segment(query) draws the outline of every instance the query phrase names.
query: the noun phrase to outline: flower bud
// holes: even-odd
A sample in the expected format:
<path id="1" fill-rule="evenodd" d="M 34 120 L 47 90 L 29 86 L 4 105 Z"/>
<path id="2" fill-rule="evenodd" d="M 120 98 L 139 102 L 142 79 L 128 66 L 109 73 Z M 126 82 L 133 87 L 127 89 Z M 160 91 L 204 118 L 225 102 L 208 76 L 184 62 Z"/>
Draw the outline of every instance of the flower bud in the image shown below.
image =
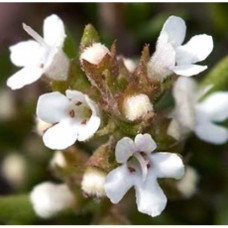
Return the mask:
<path id="1" fill-rule="evenodd" d="M 185 175 L 180 181 L 178 181 L 177 185 L 177 189 L 180 191 L 184 198 L 188 198 L 187 199 L 191 197 L 196 193 L 197 189 L 197 184 L 199 180 L 199 176 L 195 169 L 189 166 L 186 168 Z"/>
<path id="2" fill-rule="evenodd" d="M 134 61 L 128 58 L 123 58 L 123 61 L 125 66 L 130 73 L 134 72 L 134 71 L 136 67 L 136 65 Z"/>
<path id="3" fill-rule="evenodd" d="M 100 63 L 103 58 L 104 58 L 106 54 L 110 53 L 109 49 L 107 47 L 100 43 L 95 43 L 85 49 L 82 53 L 80 57 L 80 61 L 85 60 L 91 63 L 92 64 L 96 65 Z"/>
<path id="4" fill-rule="evenodd" d="M 30 195 L 30 199 L 32 203 L 35 212 L 39 217 L 47 219 L 52 217 L 65 210 L 69 209 L 74 206 L 75 202 L 75 198 L 71 191 L 69 189 L 67 185 L 63 184 L 56 184 L 49 182 L 45 182 L 35 186 Z"/>
<path id="5" fill-rule="evenodd" d="M 57 166 L 63 168 L 64 168 L 68 165 L 67 164 L 66 160 L 62 151 L 55 151 L 55 152 L 52 158 L 50 163 L 51 167 L 53 167 Z"/>
<path id="6" fill-rule="evenodd" d="M 137 120 L 144 117 L 146 114 L 153 111 L 153 106 L 150 101 L 148 96 L 144 94 L 137 94 L 139 95 L 128 96 L 124 99 L 123 103 L 122 108 L 123 113 L 128 120 L 133 121 Z"/>
<path id="7" fill-rule="evenodd" d="M 4 159 L 1 166 L 1 170 L 3 174 L 6 179 L 11 185 L 15 187 L 19 187 L 23 185 L 25 183 L 26 175 L 26 163 L 25 158 L 21 155 L 16 153 L 12 153 L 8 155 L 4 158 Z"/>
<path id="8" fill-rule="evenodd" d="M 86 195 L 95 197 L 100 198 L 105 196 L 105 194 L 104 185 L 106 176 L 105 172 L 102 171 L 97 168 L 93 167 L 88 167 L 84 174 L 83 179 L 81 185 L 82 189 Z"/>

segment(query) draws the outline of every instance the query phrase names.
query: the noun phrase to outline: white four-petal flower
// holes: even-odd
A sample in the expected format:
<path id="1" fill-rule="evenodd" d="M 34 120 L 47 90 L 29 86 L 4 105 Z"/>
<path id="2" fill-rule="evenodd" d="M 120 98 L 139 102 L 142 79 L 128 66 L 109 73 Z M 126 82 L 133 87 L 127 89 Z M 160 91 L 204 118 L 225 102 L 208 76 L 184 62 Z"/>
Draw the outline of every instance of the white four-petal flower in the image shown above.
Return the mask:
<path id="1" fill-rule="evenodd" d="M 175 138 L 179 139 L 179 136 L 189 132 L 194 131 L 197 136 L 204 141 L 209 142 L 215 144 L 222 144 L 228 141 L 228 129 L 222 126 L 219 126 L 217 123 L 225 121 L 228 117 L 228 92 L 216 92 L 210 95 L 200 102 L 200 98 L 204 95 L 205 91 L 202 92 L 197 86 L 196 82 L 192 79 L 188 78 L 179 78 L 174 85 L 173 92 L 176 104 L 173 115 L 174 119 L 173 119 L 167 133 Z"/>
<path id="2" fill-rule="evenodd" d="M 156 49 L 155 53 L 152 56 L 148 64 L 148 73 L 149 77 L 157 78 L 162 80 L 173 73 L 179 75 L 188 77 L 199 73 L 207 69 L 207 66 L 196 65 L 195 63 L 202 61 L 210 54 L 213 48 L 213 41 L 212 37 L 205 34 L 193 36 L 185 45 L 182 45 L 185 37 L 186 31 L 186 26 L 184 20 L 179 17 L 174 16 L 170 16 L 164 24 L 157 42 Z"/>
<path id="3" fill-rule="evenodd" d="M 54 124 L 43 134 L 44 144 L 48 147 L 52 149 L 65 149 L 75 143 L 76 140 L 80 141 L 84 141 L 90 138 L 96 132 L 100 125 L 100 121 L 99 112 L 97 105 L 86 95 L 78 91 L 72 90 L 67 90 L 65 96 L 59 92 L 53 92 L 41 95 L 38 100 L 36 113 L 39 118 L 48 123 Z"/>
<path id="4" fill-rule="evenodd" d="M 117 162 L 123 164 L 110 172 L 107 176 L 105 184 L 105 191 L 107 195 L 113 203 L 118 203 L 130 188 L 134 186 L 136 191 L 136 201 L 139 212 L 145 213 L 151 216 L 158 216 L 164 209 L 167 203 L 167 199 L 157 181 L 157 178 L 171 178 L 180 179 L 184 174 L 184 166 L 180 157 L 173 153 L 164 152 L 152 153 L 157 147 L 155 142 L 149 134 L 138 134 L 134 141 L 126 136 L 117 143 L 115 153 Z"/>
<path id="5" fill-rule="evenodd" d="M 17 72 L 8 79 L 7 84 L 11 89 L 17 89 L 21 88 L 26 85 L 30 84 L 36 81 L 44 74 L 50 78 L 56 80 L 66 80 L 68 75 L 69 65 L 69 60 L 62 50 L 62 49 L 66 35 L 65 34 L 64 25 L 61 19 L 56 15 L 51 15 L 44 20 L 43 30 L 44 38 L 43 38 L 30 27 L 24 24 L 23 25 L 24 30 L 32 37 L 35 39 L 33 40 L 23 41 L 16 44 L 10 47 L 10 58 L 12 62 L 17 66 L 23 68 Z"/>

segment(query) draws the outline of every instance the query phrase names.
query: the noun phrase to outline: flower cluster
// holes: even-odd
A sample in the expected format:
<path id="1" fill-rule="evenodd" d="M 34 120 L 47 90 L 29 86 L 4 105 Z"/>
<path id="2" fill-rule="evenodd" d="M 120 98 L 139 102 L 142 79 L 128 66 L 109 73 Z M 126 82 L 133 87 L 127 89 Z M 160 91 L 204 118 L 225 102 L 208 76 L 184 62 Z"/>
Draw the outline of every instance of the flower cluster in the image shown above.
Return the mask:
<path id="1" fill-rule="evenodd" d="M 38 99 L 36 111 L 37 132 L 42 136 L 45 146 L 54 150 L 61 150 L 56 152 L 51 162 L 51 169 L 60 179 L 65 181 L 67 185 L 57 185 L 49 183 L 36 187 L 31 194 L 31 198 L 34 208 L 38 215 L 45 218 L 53 216 L 65 208 L 74 207 L 76 194 L 75 190 L 80 184 L 85 196 L 91 196 L 100 199 L 107 196 L 113 204 L 121 203 L 124 196 L 130 188 L 135 187 L 136 203 L 139 211 L 153 217 L 161 214 L 167 203 L 167 198 L 157 180 L 161 178 L 170 178 L 174 180 L 173 188 L 180 189 L 183 193 L 187 189 L 186 197 L 191 195 L 197 181 L 194 180 L 190 191 L 186 186 L 186 181 L 178 182 L 185 175 L 185 166 L 179 150 L 172 147 L 183 142 L 192 130 L 202 140 L 216 144 L 225 143 L 228 139 L 228 129 L 220 124 L 228 118 L 228 92 L 218 92 L 207 95 L 213 85 L 204 88 L 188 77 L 197 75 L 208 67 L 195 64 L 206 59 L 213 49 L 213 41 L 211 36 L 203 34 L 192 37 L 186 44 L 182 45 L 186 32 L 185 22 L 180 17 L 170 16 L 165 23 L 158 38 L 155 52 L 150 56 L 148 44 L 144 48 L 138 63 L 117 54 L 115 41 L 110 49 L 100 42 L 97 32 L 91 25 L 87 25 L 81 40 L 79 52 L 79 57 L 72 59 L 64 52 L 64 43 L 66 36 L 62 20 L 57 15 L 51 15 L 44 20 L 43 33 L 44 39 L 30 27 L 23 23 L 23 28 L 34 40 L 24 41 L 10 47 L 10 58 L 15 65 L 23 68 L 8 79 L 7 84 L 11 89 L 19 89 L 45 76 L 53 91 L 42 95 Z M 159 107 L 160 98 L 171 89 L 175 105 L 170 113 Z"/>

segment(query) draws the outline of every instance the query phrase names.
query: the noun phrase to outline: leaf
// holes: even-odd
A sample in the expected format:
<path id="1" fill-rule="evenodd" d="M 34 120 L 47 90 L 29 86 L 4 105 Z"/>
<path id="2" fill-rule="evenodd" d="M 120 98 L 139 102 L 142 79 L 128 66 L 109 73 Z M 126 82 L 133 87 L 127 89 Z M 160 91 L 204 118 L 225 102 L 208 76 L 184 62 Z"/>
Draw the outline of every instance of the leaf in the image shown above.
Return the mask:
<path id="1" fill-rule="evenodd" d="M 208 86 L 213 85 L 213 87 L 204 95 L 206 96 L 216 91 L 223 90 L 223 91 L 227 91 L 228 89 L 228 55 L 221 60 L 216 65 L 205 77 L 200 83 L 200 85 L 203 89 L 204 88 Z"/>
<path id="2" fill-rule="evenodd" d="M 92 45 L 92 44 L 100 41 L 99 36 L 95 28 L 90 24 L 88 24 L 87 26 L 86 24 L 81 40 L 80 45 L 80 49 L 81 51 L 87 47 Z"/>
<path id="3" fill-rule="evenodd" d="M 159 80 L 154 79 L 150 79 L 147 74 L 147 65 L 150 58 L 149 47 L 149 45 L 145 45 L 143 49 L 139 63 L 134 73 L 133 74 L 131 81 L 129 83 L 129 87 L 133 87 L 132 86 L 134 83 L 135 90 L 138 93 L 143 93 L 148 95 L 152 101 L 156 99 L 160 94 L 161 88 L 161 84 Z"/>
<path id="4" fill-rule="evenodd" d="M 76 55 L 76 51 L 78 48 L 76 44 L 76 43 L 75 39 L 68 28 L 65 28 L 66 32 L 66 36 L 67 34 L 65 41 L 63 50 L 67 55 L 70 59 L 73 58 L 75 58 L 77 54 Z"/>
<path id="5" fill-rule="evenodd" d="M 0 199 L 0 209 L 1 207 L 0 214 L 0 223 L 3 223 L 7 225 L 17 225 L 21 224 L 22 225 L 29 224 L 33 224 L 37 219 L 37 218 L 33 210 L 31 202 L 28 194 L 24 194 L 22 195 L 1 196 Z"/>

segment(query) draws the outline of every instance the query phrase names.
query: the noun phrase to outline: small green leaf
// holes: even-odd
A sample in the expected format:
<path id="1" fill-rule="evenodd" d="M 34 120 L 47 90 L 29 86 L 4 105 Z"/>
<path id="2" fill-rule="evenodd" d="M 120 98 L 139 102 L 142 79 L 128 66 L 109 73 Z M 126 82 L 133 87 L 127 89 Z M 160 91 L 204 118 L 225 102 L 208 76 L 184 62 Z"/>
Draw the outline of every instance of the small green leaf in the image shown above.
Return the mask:
<path id="1" fill-rule="evenodd" d="M 88 24 L 85 28 L 81 39 L 80 48 L 82 50 L 87 47 L 91 45 L 96 42 L 100 42 L 98 41 L 100 40 L 97 32 L 95 28 L 90 24 Z"/>
<path id="2" fill-rule="evenodd" d="M 65 28 L 67 36 L 66 37 L 63 50 L 67 55 L 70 58 L 75 58 L 77 54 L 76 53 L 76 49 L 77 51 L 78 47 L 76 44 L 75 38 L 73 36 L 69 30 L 70 29 Z"/>
<path id="3" fill-rule="evenodd" d="M 228 56 L 226 56 L 217 64 L 216 65 L 201 82 L 200 85 L 202 87 L 206 87 L 212 85 L 214 86 L 204 95 L 206 96 L 216 91 L 223 90 L 223 91 L 227 91 L 228 89 Z"/>

